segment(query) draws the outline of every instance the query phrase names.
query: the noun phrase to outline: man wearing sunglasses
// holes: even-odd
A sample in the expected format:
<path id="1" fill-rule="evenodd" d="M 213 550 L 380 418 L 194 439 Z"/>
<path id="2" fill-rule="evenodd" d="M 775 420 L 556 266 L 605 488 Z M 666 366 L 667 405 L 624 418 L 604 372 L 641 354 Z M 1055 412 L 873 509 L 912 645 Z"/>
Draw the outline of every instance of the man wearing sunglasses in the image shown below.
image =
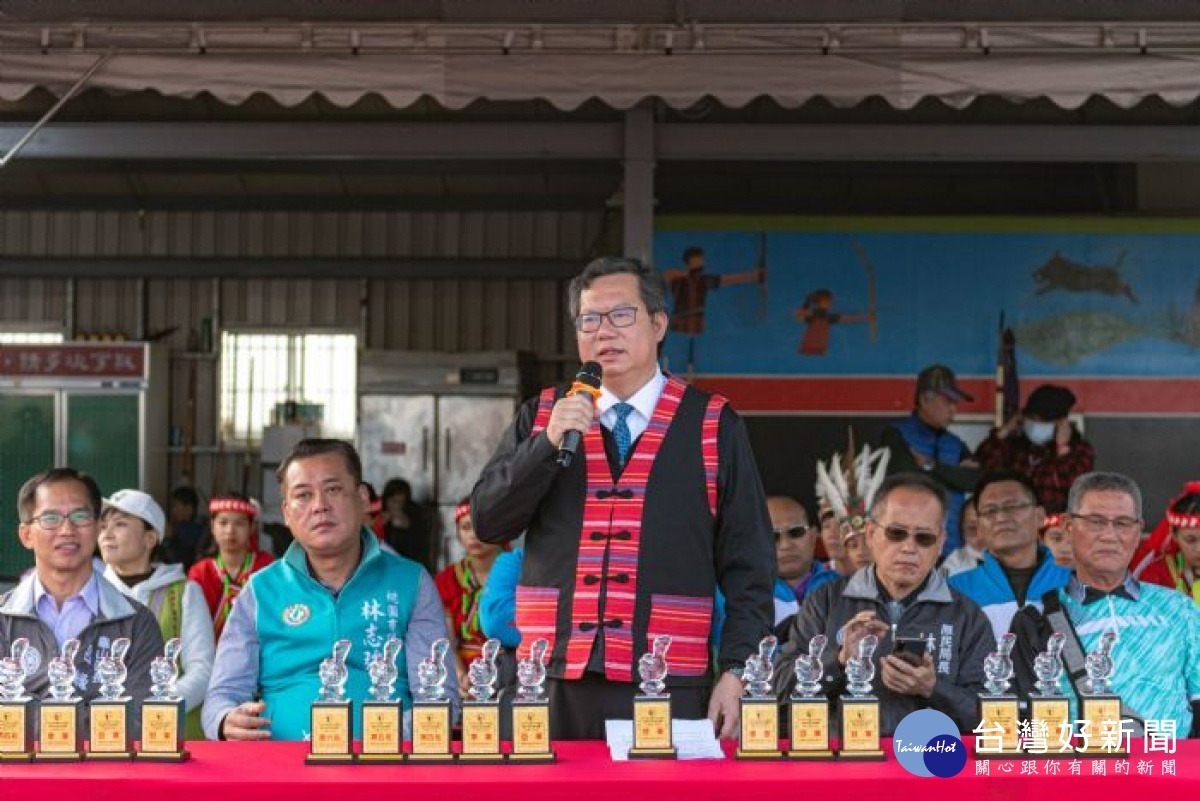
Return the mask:
<path id="1" fill-rule="evenodd" d="M 1070 488 L 1065 525 L 1076 565 L 1066 586 L 1044 594 L 1041 611 L 1029 605 L 1015 615 L 1010 629 L 1019 636 L 1013 656 L 1017 689 L 1028 694 L 1034 689 L 1033 661 L 1054 632 L 1066 636 L 1062 657 L 1065 668 L 1059 689 L 1070 698 L 1072 718 L 1079 718 L 1077 699 L 1081 688 L 1085 654 L 1094 649 L 1105 632 L 1113 631 L 1118 636 L 1113 650 L 1112 691 L 1122 698 L 1121 718 L 1131 720 L 1134 738 L 1142 735 L 1144 721 L 1155 721 L 1160 727 L 1171 721 L 1179 735 L 1200 733 L 1194 723 L 1200 702 L 1200 612 L 1188 597 L 1172 590 L 1138 581 L 1127 568 L 1142 534 L 1142 495 L 1134 480 L 1117 473 L 1094 472 L 1078 477 Z"/>
<path id="2" fill-rule="evenodd" d="M 776 628 L 786 632 L 786 622 L 799 611 L 800 603 L 817 588 L 836 579 L 838 574 L 822 565 L 814 559 L 816 539 L 816 527 L 810 524 L 807 512 L 799 502 L 788 496 L 770 496 L 766 501 L 775 540 L 777 571 L 778 576 L 774 591 Z"/>
<path id="3" fill-rule="evenodd" d="M 864 637 L 872 633 L 879 638 L 879 665 L 874 690 L 882 703 L 881 733 L 889 736 L 905 714 L 928 707 L 948 714 L 963 731 L 975 727 L 977 695 L 984 687 L 983 661 L 996 644 L 988 620 L 977 605 L 950 587 L 935 566 L 945 537 L 946 496 L 940 486 L 924 474 L 899 473 L 884 480 L 871 507 L 865 538 L 875 562 L 816 590 L 806 599 L 788 633 L 780 655 L 785 666 L 818 634 L 826 635 L 831 644 L 824 657 L 833 700 L 846 689 L 845 666 Z M 776 673 L 776 688 L 781 694 L 790 691 L 794 673 L 782 669 Z M 897 651 L 897 639 L 927 643 L 916 650 Z"/>
<path id="4" fill-rule="evenodd" d="M 7 655 L 15 638 L 27 638 L 30 645 L 25 654 L 26 688 L 37 699 L 49 694 L 48 664 L 71 638 L 81 642 L 75 661 L 77 694 L 88 702 L 100 695 L 93 674 L 97 661 L 108 654 L 111 643 L 120 637 L 130 638 L 132 645 L 125 659 L 128 675 L 125 693 L 139 703 L 150 694 L 149 663 L 162 652 L 163 642 L 158 621 L 146 607 L 128 598 L 95 571 L 93 559 L 97 542 L 101 495 L 93 478 L 71 468 L 56 468 L 30 478 L 18 492 L 19 535 L 22 545 L 34 554 L 34 569 L 12 590 L 0 599 L 0 653 Z M 139 720 L 133 719 L 130 725 L 136 736 Z"/>

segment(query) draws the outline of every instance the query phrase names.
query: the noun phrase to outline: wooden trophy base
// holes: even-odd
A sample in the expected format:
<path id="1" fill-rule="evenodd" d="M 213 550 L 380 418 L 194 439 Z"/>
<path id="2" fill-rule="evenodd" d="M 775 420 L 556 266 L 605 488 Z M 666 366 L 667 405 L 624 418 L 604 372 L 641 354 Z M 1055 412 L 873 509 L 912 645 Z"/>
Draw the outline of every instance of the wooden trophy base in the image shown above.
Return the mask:
<path id="1" fill-rule="evenodd" d="M 412 713 L 412 752 L 406 757 L 406 764 L 451 764 L 455 762 L 455 756 L 451 750 L 451 714 L 449 701 L 418 701 L 413 704 Z"/>
<path id="2" fill-rule="evenodd" d="M 677 749 L 673 747 L 668 748 L 631 748 L 628 754 L 628 759 L 676 759 L 678 755 Z"/>
<path id="3" fill-rule="evenodd" d="M 179 763 L 187 761 L 191 755 L 184 747 L 183 735 L 185 724 L 185 703 L 180 699 L 175 700 L 150 698 L 142 703 L 142 724 L 140 748 L 134 757 L 135 761 L 146 762 Z"/>
<path id="4" fill-rule="evenodd" d="M 1018 696 L 1012 695 L 982 695 L 978 697 L 977 714 L 983 728 L 990 728 L 994 725 L 999 725 L 1004 729 L 1001 748 L 988 750 L 982 757 L 1021 756 L 1026 752 L 1020 747 L 1019 730 L 1020 713 Z M 979 737 L 976 737 L 976 747 L 978 752 Z"/>
<path id="5" fill-rule="evenodd" d="M 457 761 L 462 764 L 501 764 L 505 762 L 501 747 L 500 724 L 500 706 L 498 701 L 481 701 L 469 700 L 462 703 L 462 714 L 461 751 L 457 756 Z"/>
<path id="6" fill-rule="evenodd" d="M 70 701 L 52 700 L 43 701 L 38 710 L 40 739 L 38 745 L 38 750 L 34 755 L 34 762 L 74 762 L 83 760 L 82 723 L 82 701 L 75 699 Z M 72 744 L 70 748 L 61 748 L 68 742 Z M 48 741 L 52 747 L 46 748 Z"/>
<path id="7" fill-rule="evenodd" d="M 836 758 L 830 743 L 830 713 L 828 701 L 823 697 L 795 699 L 789 700 L 790 749 L 785 752 L 786 759 L 797 761 L 830 761 Z"/>
<path id="8" fill-rule="evenodd" d="M 369 765 L 396 765 L 403 764 L 406 758 L 405 754 L 359 753 L 354 758 L 355 763 Z"/>
<path id="9" fill-rule="evenodd" d="M 553 764 L 557 762 L 557 756 L 553 749 L 550 738 L 549 705 L 547 700 L 526 700 L 516 699 L 512 704 L 511 709 L 512 751 L 505 756 L 507 762 L 514 764 Z"/>
<path id="10" fill-rule="evenodd" d="M 554 751 L 543 753 L 509 753 L 505 755 L 505 761 L 511 764 L 553 764 L 557 763 L 557 757 Z"/>
<path id="11" fill-rule="evenodd" d="M 743 698 L 740 702 L 741 725 L 739 745 L 734 756 L 740 760 L 771 761 L 783 759 L 783 753 L 779 748 L 779 710 L 777 702 L 774 698 L 764 699 Z"/>
<path id="12" fill-rule="evenodd" d="M 33 761 L 37 762 L 62 763 L 83 761 L 84 755 L 82 751 L 77 752 L 38 752 L 33 755 Z"/>
<path id="13" fill-rule="evenodd" d="M 1062 730 L 1061 724 L 1073 725 L 1073 719 L 1070 713 L 1068 699 L 1063 696 L 1032 696 L 1030 700 L 1030 708 L 1029 717 L 1031 721 L 1041 721 L 1047 725 L 1047 750 L 1043 752 L 1034 752 L 1026 750 L 1023 754 L 1026 758 L 1037 759 L 1055 758 L 1061 755 L 1056 748 L 1051 748 L 1050 744 L 1059 745 Z"/>
<path id="14" fill-rule="evenodd" d="M 172 752 L 155 752 L 151 753 L 143 752 L 138 752 L 134 757 L 136 761 L 141 762 L 180 763 L 190 760 L 190 752 L 185 749 Z"/>
<path id="15" fill-rule="evenodd" d="M 406 755 L 405 764 L 452 764 L 456 762 L 456 756 L 454 753 L 438 754 L 411 754 Z"/>
<path id="16" fill-rule="evenodd" d="M 1121 708 L 1120 696 L 1113 694 L 1091 694 L 1083 693 L 1080 699 L 1080 720 L 1090 721 L 1088 742 L 1093 744 L 1085 750 L 1077 748 L 1075 756 L 1086 758 L 1127 758 L 1130 752 L 1123 747 L 1123 738 L 1120 734 Z M 1119 747 L 1111 750 L 1101 747 L 1102 738 L 1101 727 L 1104 721 L 1111 721 L 1117 726 L 1116 735 Z"/>
<path id="17" fill-rule="evenodd" d="M 840 700 L 841 740 L 841 748 L 837 754 L 838 761 L 885 761 L 887 756 L 880 746 L 880 701 L 873 697 L 845 698 Z"/>
<path id="18" fill-rule="evenodd" d="M 22 700 L 0 701 L 0 734 L 3 740 L 8 743 L 8 750 L 0 751 L 0 764 L 31 762 L 34 754 L 34 732 L 33 721 L 34 707 L 32 698 L 26 698 Z M 20 748 L 13 748 L 15 744 Z"/>
<path id="19" fill-rule="evenodd" d="M 678 755 L 672 739 L 672 710 L 670 696 L 668 695 L 652 696 L 636 695 L 633 702 L 633 745 L 628 754 L 628 759 L 675 759 Z M 639 731 L 645 732 L 639 737 Z"/>
<path id="20" fill-rule="evenodd" d="M 114 752 L 95 752 L 87 751 L 85 754 L 85 761 L 93 762 L 94 761 L 131 761 L 134 757 L 134 751 Z"/>
<path id="21" fill-rule="evenodd" d="M 401 701 L 389 701 L 369 700 L 361 704 L 361 751 L 355 757 L 355 763 L 381 765 L 395 765 L 404 763 L 402 728 L 403 713 Z"/>
<path id="22" fill-rule="evenodd" d="M 353 764 L 351 706 L 350 701 L 316 701 L 311 708 L 311 734 L 310 753 L 306 755 L 305 763 L 309 765 L 336 765 Z M 322 751 L 312 750 L 320 747 L 322 742 L 328 743 Z"/>

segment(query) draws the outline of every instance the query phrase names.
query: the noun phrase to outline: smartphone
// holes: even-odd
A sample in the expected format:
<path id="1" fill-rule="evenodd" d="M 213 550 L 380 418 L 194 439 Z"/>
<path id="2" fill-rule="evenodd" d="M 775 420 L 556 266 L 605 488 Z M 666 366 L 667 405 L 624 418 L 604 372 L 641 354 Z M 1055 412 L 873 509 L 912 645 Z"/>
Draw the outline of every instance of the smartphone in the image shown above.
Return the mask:
<path id="1" fill-rule="evenodd" d="M 923 638 L 911 637 L 895 637 L 893 645 L 893 654 L 914 666 L 922 665 L 924 655 L 928 649 L 927 640 Z"/>

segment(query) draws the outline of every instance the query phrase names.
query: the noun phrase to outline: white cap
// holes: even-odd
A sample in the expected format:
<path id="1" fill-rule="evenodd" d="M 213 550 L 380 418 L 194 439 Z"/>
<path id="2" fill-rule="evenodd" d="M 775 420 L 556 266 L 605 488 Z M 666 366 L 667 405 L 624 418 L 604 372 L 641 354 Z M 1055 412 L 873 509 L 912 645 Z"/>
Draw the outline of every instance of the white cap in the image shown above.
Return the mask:
<path id="1" fill-rule="evenodd" d="M 123 489 L 116 492 L 109 498 L 103 500 L 103 507 L 108 508 L 113 508 L 138 518 L 142 520 L 157 533 L 159 544 L 163 541 L 165 533 L 165 515 L 159 504 L 147 493 L 133 489 Z"/>

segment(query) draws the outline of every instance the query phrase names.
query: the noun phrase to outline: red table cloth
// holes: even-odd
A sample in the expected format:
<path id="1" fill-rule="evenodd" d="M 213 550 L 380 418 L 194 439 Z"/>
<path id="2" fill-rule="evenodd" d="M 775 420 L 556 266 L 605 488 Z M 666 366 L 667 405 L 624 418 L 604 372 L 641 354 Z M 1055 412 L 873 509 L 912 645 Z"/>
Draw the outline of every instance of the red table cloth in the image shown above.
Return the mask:
<path id="1" fill-rule="evenodd" d="M 989 775 L 977 775 L 977 760 L 969 759 L 963 772 L 950 780 L 909 775 L 891 756 L 890 742 L 884 744 L 890 758 L 883 762 L 745 762 L 732 760 L 612 762 L 603 742 L 564 742 L 556 744 L 558 765 L 367 765 L 305 766 L 305 743 L 188 743 L 193 759 L 185 764 L 133 763 L 0 764 L 0 801 L 63 799 L 119 801 L 212 801 L 216 799 L 371 801 L 378 799 L 413 801 L 477 798 L 481 801 L 540 801 L 559 798 L 604 801 L 693 801 L 708 799 L 755 801 L 798 798 L 831 799 L 893 798 L 907 801 L 1000 799 L 1044 799 L 1062 795 L 1094 801 L 1130 801 L 1131 797 L 1200 799 L 1200 741 L 1179 741 L 1176 754 L 1144 754 L 1141 741 L 1134 741 L 1126 775 L 1117 772 L 1121 759 L 1079 759 L 1081 775 L 1070 775 L 1070 758 L 1032 761 L 988 757 Z M 1176 775 L 1164 775 L 1163 762 L 1174 761 Z M 1093 762 L 1102 762 L 1106 775 L 1093 775 Z M 1049 762 L 1059 763 L 1059 775 L 1047 775 Z M 1151 765 L 1149 774 L 1138 774 L 1143 762 Z M 1021 775 L 1032 764 L 1038 775 Z"/>

